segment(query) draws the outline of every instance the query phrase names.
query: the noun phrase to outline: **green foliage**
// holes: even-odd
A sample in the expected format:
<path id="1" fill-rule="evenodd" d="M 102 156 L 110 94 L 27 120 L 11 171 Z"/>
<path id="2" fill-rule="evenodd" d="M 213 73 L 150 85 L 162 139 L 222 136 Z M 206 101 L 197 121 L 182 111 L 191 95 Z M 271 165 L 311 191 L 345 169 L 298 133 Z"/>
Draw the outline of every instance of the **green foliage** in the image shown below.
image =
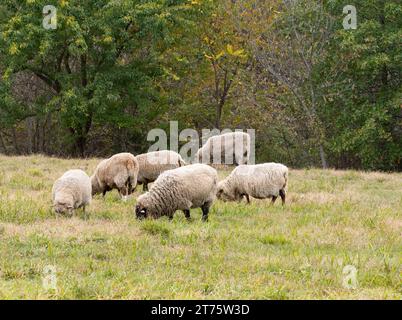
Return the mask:
<path id="1" fill-rule="evenodd" d="M 168 120 L 179 120 L 179 128 L 207 128 L 256 129 L 256 155 L 258 161 L 279 161 L 294 167 L 328 165 L 333 167 L 387 170 L 402 170 L 401 47 L 402 26 L 400 1 L 360 0 L 353 2 L 357 9 L 357 30 L 344 30 L 342 26 L 344 1 L 336 0 L 320 2 L 309 0 L 290 2 L 266 0 L 233 1 L 229 0 L 128 0 L 122 1 L 100 0 L 85 2 L 80 1 L 6 0 L 0 4 L 0 152 L 21 154 L 39 152 L 63 156 L 104 155 L 122 151 L 142 152 L 147 150 L 146 133 L 156 127 L 168 129 Z M 57 6 L 57 30 L 44 30 L 42 7 L 49 4 Z"/>
<path id="2" fill-rule="evenodd" d="M 332 122 L 330 133 L 332 137 L 330 146 L 340 163 L 342 159 L 349 158 L 345 164 L 368 169 L 377 169 L 390 170 L 401 169 L 402 149 L 402 113 L 401 104 L 402 92 L 401 81 L 402 59 L 400 41 L 402 34 L 402 22 L 400 15 L 402 7 L 399 1 L 356 1 L 358 20 L 357 30 L 342 30 L 341 25 L 337 25 L 332 45 L 334 54 L 329 63 L 324 69 L 333 72 L 340 68 L 339 77 L 342 81 L 330 90 L 331 100 L 327 101 L 326 120 Z M 341 4 L 332 9 L 340 12 Z"/>
<path id="3" fill-rule="evenodd" d="M 164 94 L 161 88 L 161 82 L 165 74 L 164 57 L 167 49 L 179 40 L 180 34 L 171 32 L 181 24 L 188 27 L 187 20 L 192 19 L 193 6 L 184 1 L 112 1 L 101 0 L 93 2 L 71 1 L 60 1 L 54 4 L 57 9 L 57 30 L 46 30 L 41 26 L 42 7 L 49 2 L 43 1 L 27 1 L 20 6 L 19 11 L 15 10 L 16 1 L 6 1 L 3 5 L 8 9 L 7 21 L 0 25 L 1 38 L 0 55 L 4 57 L 2 65 L 5 69 L 1 86 L 1 110 L 6 119 L 21 120 L 31 115 L 32 109 L 39 110 L 44 108 L 48 112 L 57 113 L 59 124 L 68 131 L 79 154 L 84 154 L 87 137 L 92 127 L 97 125 L 110 126 L 117 129 L 128 128 L 141 128 L 141 124 L 152 121 L 164 108 Z M 31 72 L 41 79 L 51 88 L 52 94 L 46 102 L 29 107 L 14 99 L 10 89 L 13 76 L 21 72 Z"/>

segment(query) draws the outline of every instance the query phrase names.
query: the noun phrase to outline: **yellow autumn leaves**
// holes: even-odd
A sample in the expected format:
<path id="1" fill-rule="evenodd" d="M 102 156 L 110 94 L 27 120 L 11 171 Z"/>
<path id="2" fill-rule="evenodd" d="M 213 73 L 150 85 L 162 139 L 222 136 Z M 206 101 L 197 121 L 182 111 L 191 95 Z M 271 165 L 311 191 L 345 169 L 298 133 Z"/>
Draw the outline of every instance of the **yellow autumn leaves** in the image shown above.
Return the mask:
<path id="1" fill-rule="evenodd" d="M 11 55 L 15 55 L 18 54 L 19 51 L 18 44 L 14 43 L 12 43 L 8 50 Z"/>
<path id="2" fill-rule="evenodd" d="M 204 54 L 205 57 L 210 60 L 218 60 L 222 57 L 226 55 L 239 58 L 246 58 L 247 56 L 244 49 L 234 49 L 233 45 L 229 44 L 227 44 L 225 48 L 218 53 L 219 54 L 213 55 L 205 53 Z"/>

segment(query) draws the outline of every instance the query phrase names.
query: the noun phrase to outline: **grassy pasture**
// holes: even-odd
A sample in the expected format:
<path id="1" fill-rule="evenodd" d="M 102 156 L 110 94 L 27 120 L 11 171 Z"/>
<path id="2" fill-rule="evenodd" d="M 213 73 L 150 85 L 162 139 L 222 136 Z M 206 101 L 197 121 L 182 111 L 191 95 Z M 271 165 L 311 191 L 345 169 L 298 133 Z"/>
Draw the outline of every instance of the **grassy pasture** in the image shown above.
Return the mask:
<path id="1" fill-rule="evenodd" d="M 89 208 L 90 218 L 86 221 L 79 210 L 74 218 L 56 218 L 51 211 L 51 188 L 54 181 L 67 169 L 80 168 L 92 174 L 98 159 L 64 160 L 39 156 L 25 157 L 0 157 L 0 299 L 24 298 L 31 299 L 166 299 L 401 299 L 402 231 L 402 174 L 372 173 L 354 171 L 290 170 L 288 204 L 283 208 L 279 201 L 272 207 L 269 200 L 252 200 L 252 204 L 214 202 L 209 223 L 202 223 L 200 210 L 192 210 L 193 222 L 187 222 L 181 212 L 177 212 L 172 223 L 165 218 L 155 221 L 136 221 L 133 210 L 138 192 L 126 203 L 120 201 L 116 191 L 108 194 L 105 200 L 96 196 Z M 45 290 L 42 284 L 43 270 L 49 264 L 56 268 L 57 290 Z M 357 282 L 355 289 L 348 289 L 343 284 L 343 268 L 348 265 L 355 266 Z M 227 175 L 229 171 L 220 171 L 221 178 Z"/>

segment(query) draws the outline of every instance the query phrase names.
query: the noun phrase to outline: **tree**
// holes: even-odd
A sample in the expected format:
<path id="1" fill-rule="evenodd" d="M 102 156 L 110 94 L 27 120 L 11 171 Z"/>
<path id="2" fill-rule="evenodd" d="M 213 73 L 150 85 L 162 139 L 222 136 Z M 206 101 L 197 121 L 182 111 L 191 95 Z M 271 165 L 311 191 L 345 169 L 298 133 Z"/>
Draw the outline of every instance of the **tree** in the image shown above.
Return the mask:
<path id="1" fill-rule="evenodd" d="M 202 46 L 205 58 L 209 61 L 213 72 L 213 95 L 215 107 L 215 119 L 214 124 L 216 128 L 220 129 L 221 127 L 223 109 L 231 90 L 239 78 L 239 73 L 246 61 L 247 56 L 244 48 L 242 39 L 237 32 L 234 22 L 234 16 L 233 1 L 217 1 L 215 4 L 219 14 L 213 14 L 206 22 L 203 26 L 202 41 Z"/>
<path id="2" fill-rule="evenodd" d="M 272 21 L 263 28 L 259 25 L 253 29 L 254 33 L 250 38 L 250 45 L 257 63 L 261 66 L 265 73 L 285 90 L 277 99 L 284 101 L 284 97 L 288 97 L 285 102 L 299 120 L 299 122 L 304 124 L 307 138 L 312 138 L 318 147 L 322 168 L 328 167 L 324 145 L 326 141 L 324 125 L 320 119 L 319 112 L 323 98 L 322 84 L 334 83 L 331 75 L 324 72 L 317 75 L 318 66 L 329 53 L 327 49 L 332 29 L 333 20 L 325 11 L 321 3 L 307 0 L 308 1 L 286 2 L 275 8 L 271 6 L 269 11 L 265 6 L 254 6 L 252 17 L 258 16 L 258 21 Z M 272 11 L 278 13 L 273 16 Z"/>
<path id="3" fill-rule="evenodd" d="M 70 142 L 75 154 L 84 157 L 91 128 L 98 126 L 108 126 L 121 130 L 135 128 L 140 131 L 143 123 L 148 123 L 162 112 L 165 105 L 161 83 L 165 74 L 163 54 L 178 38 L 179 34 L 170 33 L 188 18 L 192 18 L 193 5 L 185 1 L 170 1 L 166 0 L 150 1 L 114 1 L 100 0 L 88 2 L 59 0 L 56 4 L 57 10 L 57 30 L 47 30 L 42 27 L 42 9 L 47 2 L 40 0 L 29 0 L 20 5 L 19 1 L 7 0 L 2 4 L 6 9 L 7 21 L 3 21 L 0 26 L 1 37 L 0 41 L 1 69 L 4 70 L 0 91 L 0 109 L 3 116 L 3 125 L 15 128 L 22 120 L 42 114 L 51 114 L 53 119 L 62 129 L 59 133 L 66 137 L 65 142 Z M 16 77 L 22 74 L 34 75 L 37 82 L 41 81 L 48 89 L 45 95 L 36 96 L 30 101 L 16 97 L 13 91 Z M 129 131 L 136 134 L 134 129 Z"/>
<path id="4" fill-rule="evenodd" d="M 402 168 L 402 111 L 401 102 L 402 92 L 401 81 L 402 59 L 400 45 L 402 22 L 401 18 L 402 6 L 399 1 L 368 0 L 370 1 L 355 1 L 358 25 L 356 30 L 343 30 L 341 23 L 337 25 L 336 33 L 331 44 L 332 55 L 324 66 L 327 73 L 337 72 L 343 80 L 343 85 L 329 88 L 328 95 L 332 98 L 327 101 L 328 108 L 324 117 L 331 122 L 331 134 L 332 138 L 330 144 L 333 156 L 341 167 L 358 167 L 368 169 L 397 170 Z M 328 4 L 328 9 L 335 15 L 342 12 L 343 2 L 335 1 Z M 345 61 L 344 66 L 340 70 L 336 67 L 339 60 Z"/>

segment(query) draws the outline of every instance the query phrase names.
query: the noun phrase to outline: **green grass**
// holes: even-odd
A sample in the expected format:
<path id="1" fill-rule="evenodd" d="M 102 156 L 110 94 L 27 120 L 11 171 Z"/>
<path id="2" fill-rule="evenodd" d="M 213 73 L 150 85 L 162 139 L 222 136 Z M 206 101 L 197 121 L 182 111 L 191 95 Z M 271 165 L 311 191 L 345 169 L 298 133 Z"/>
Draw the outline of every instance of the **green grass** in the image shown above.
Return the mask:
<path id="1" fill-rule="evenodd" d="M 80 168 L 91 174 L 98 160 L 65 160 L 41 157 L 0 157 L 0 299 L 18 298 L 33 299 L 221 299 L 401 299 L 402 205 L 402 174 L 368 173 L 353 171 L 291 170 L 287 206 L 270 206 L 270 200 L 252 200 L 252 204 L 214 202 L 208 223 L 202 223 L 200 209 L 192 210 L 193 221 L 187 222 L 182 212 L 177 212 L 172 222 L 167 219 L 136 221 L 134 214 L 135 200 L 141 189 L 126 203 L 120 201 L 116 192 L 109 193 L 106 198 L 96 197 L 89 208 L 90 217 L 87 221 L 79 210 L 74 218 L 56 218 L 51 211 L 51 188 L 54 181 L 67 169 Z M 42 284 L 44 268 L 49 265 L 55 266 L 57 271 L 57 290 L 46 290 Z M 354 290 L 343 287 L 343 268 L 348 264 L 356 267 L 358 284 Z M 220 171 L 221 178 L 227 175 L 229 171 Z"/>

